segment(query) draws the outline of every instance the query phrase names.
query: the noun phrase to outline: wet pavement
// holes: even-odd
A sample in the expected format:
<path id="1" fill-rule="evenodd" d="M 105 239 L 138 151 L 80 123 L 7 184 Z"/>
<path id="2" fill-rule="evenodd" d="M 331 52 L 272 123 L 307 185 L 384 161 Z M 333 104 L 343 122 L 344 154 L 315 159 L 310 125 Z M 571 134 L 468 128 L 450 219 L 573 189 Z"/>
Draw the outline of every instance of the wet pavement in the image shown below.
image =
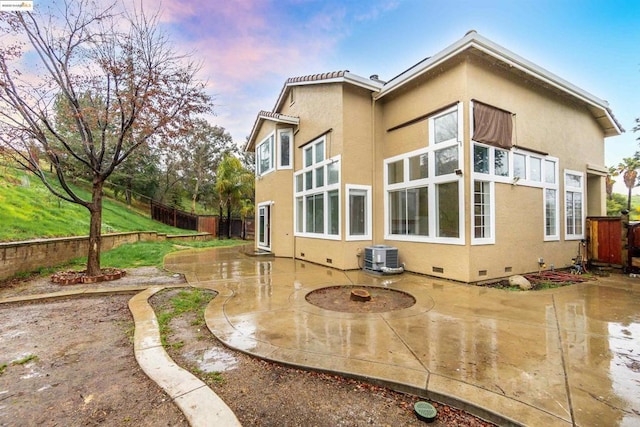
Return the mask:
<path id="1" fill-rule="evenodd" d="M 220 340 L 230 347 L 264 358 L 292 365 L 344 374 L 407 391 L 460 407 L 499 424 L 603 426 L 640 426 L 640 279 L 616 274 L 590 282 L 545 291 L 517 292 L 473 286 L 406 273 L 396 276 L 377 276 L 358 271 L 342 272 L 298 260 L 244 255 L 236 248 L 175 252 L 165 259 L 166 269 L 184 274 L 191 285 L 214 289 L 220 293 L 209 305 L 206 312 L 207 325 Z M 337 312 L 319 308 L 307 302 L 305 296 L 312 290 L 332 286 L 353 284 L 391 288 L 409 293 L 417 300 L 414 306 L 401 310 L 371 314 Z"/>

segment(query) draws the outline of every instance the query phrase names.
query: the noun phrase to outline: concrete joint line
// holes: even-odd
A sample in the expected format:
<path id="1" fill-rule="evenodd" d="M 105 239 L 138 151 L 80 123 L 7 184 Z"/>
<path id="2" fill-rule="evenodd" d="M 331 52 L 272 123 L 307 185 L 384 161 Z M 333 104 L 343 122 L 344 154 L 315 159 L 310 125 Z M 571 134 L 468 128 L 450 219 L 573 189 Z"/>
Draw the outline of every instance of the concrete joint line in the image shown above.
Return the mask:
<path id="1" fill-rule="evenodd" d="M 566 390 L 570 416 L 572 425 L 575 427 L 576 423 L 574 415 L 573 407 L 567 369 L 567 363 L 564 355 L 562 334 L 558 317 L 558 311 L 556 303 L 555 295 L 552 295 L 552 299 L 557 332 L 558 334 L 559 346 L 565 385 Z"/>

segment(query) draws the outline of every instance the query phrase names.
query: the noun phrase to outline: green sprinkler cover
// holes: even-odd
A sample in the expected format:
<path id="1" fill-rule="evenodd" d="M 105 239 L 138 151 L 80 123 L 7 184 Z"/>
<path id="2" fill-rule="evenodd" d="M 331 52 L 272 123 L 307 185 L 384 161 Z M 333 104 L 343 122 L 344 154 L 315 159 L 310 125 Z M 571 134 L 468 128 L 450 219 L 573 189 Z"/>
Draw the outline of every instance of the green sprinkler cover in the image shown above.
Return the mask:
<path id="1" fill-rule="evenodd" d="M 414 409 L 419 419 L 426 421 L 433 421 L 437 415 L 437 411 L 434 406 L 427 402 L 423 401 L 419 401 L 414 404 Z"/>

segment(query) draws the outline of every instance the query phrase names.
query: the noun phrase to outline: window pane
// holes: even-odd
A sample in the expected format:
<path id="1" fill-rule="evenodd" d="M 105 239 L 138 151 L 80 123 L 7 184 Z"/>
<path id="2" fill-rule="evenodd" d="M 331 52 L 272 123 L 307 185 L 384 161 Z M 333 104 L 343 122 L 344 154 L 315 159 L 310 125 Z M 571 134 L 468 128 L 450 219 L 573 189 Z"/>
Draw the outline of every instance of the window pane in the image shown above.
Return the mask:
<path id="1" fill-rule="evenodd" d="M 312 171 L 307 171 L 309 172 L 305 172 L 305 189 L 308 190 L 313 188 L 313 176 Z"/>
<path id="2" fill-rule="evenodd" d="M 542 176 L 542 162 L 540 158 L 530 157 L 530 180 L 533 181 L 537 182 L 541 182 Z"/>
<path id="3" fill-rule="evenodd" d="M 395 191 L 389 192 L 390 229 L 392 234 L 406 234 L 406 203 L 405 190 L 401 190 L 399 191 Z"/>
<path id="4" fill-rule="evenodd" d="M 474 171 L 480 173 L 489 173 L 489 148 L 477 145 L 474 145 Z"/>
<path id="5" fill-rule="evenodd" d="M 488 182 L 480 181 L 474 181 L 474 238 L 487 238 L 491 237 L 490 198 L 490 185 Z"/>
<path id="6" fill-rule="evenodd" d="M 367 207 L 367 192 L 364 190 L 351 189 L 349 193 L 349 234 L 355 236 L 366 235 L 367 233 L 366 221 L 367 213 L 366 211 Z"/>
<path id="7" fill-rule="evenodd" d="M 265 208 L 259 208 L 258 235 L 258 242 L 265 242 L 265 235 L 266 229 L 265 225 L 267 220 L 266 217 L 266 212 Z"/>
<path id="8" fill-rule="evenodd" d="M 388 164 L 388 184 L 393 184 L 400 183 L 404 181 L 404 161 L 400 160 L 395 162 Z"/>
<path id="9" fill-rule="evenodd" d="M 557 213 L 557 208 L 556 189 L 545 189 L 545 236 L 553 236 L 557 235 L 557 223 L 556 219 Z"/>
<path id="10" fill-rule="evenodd" d="M 305 164 L 304 162 L 305 167 L 307 167 L 313 164 L 313 154 L 312 147 L 309 147 L 304 150 L 305 160 Z"/>
<path id="11" fill-rule="evenodd" d="M 566 194 L 566 222 L 567 234 L 572 235 L 579 235 L 583 233 L 582 220 L 582 193 L 567 191 Z"/>
<path id="12" fill-rule="evenodd" d="M 261 144 L 259 152 L 259 170 L 260 174 L 267 172 L 271 167 L 271 139 Z"/>
<path id="13" fill-rule="evenodd" d="M 448 114 L 438 117 L 433 120 L 434 128 L 434 136 L 436 144 L 442 142 L 454 139 L 457 139 L 457 110 Z"/>
<path id="14" fill-rule="evenodd" d="M 582 193 L 574 193 L 574 209 L 575 227 L 574 225 L 575 234 L 579 235 L 583 233 L 582 226 Z"/>
<path id="15" fill-rule="evenodd" d="M 340 162 L 336 162 L 328 164 L 327 167 L 327 172 L 328 176 L 327 183 L 329 185 L 335 184 L 339 182 L 339 170 Z"/>
<path id="16" fill-rule="evenodd" d="M 515 153 L 513 157 L 514 169 L 514 177 L 518 177 L 522 179 L 526 179 L 526 157 L 521 154 Z"/>
<path id="17" fill-rule="evenodd" d="M 435 163 L 436 175 L 443 175 L 447 174 L 454 173 L 458 166 L 458 146 L 453 146 L 435 152 Z"/>
<path id="18" fill-rule="evenodd" d="M 509 176 L 509 169 L 508 152 L 504 150 L 495 149 L 495 153 L 494 164 L 495 175 L 502 176 Z"/>
<path id="19" fill-rule="evenodd" d="M 547 160 L 545 160 L 545 181 L 546 183 L 555 184 L 556 180 L 555 161 Z"/>
<path id="20" fill-rule="evenodd" d="M 289 132 L 283 132 L 279 134 L 280 138 L 280 166 L 290 166 L 290 157 L 291 135 Z"/>
<path id="21" fill-rule="evenodd" d="M 458 182 L 443 183 L 436 186 L 437 212 L 438 212 L 437 223 L 437 233 L 438 237 L 451 237 L 455 238 L 459 237 L 459 199 Z"/>
<path id="22" fill-rule="evenodd" d="M 315 184 L 315 188 L 318 188 L 324 186 L 324 165 L 320 167 L 315 169 L 315 177 L 316 179 Z"/>
<path id="23" fill-rule="evenodd" d="M 324 233 L 324 193 L 320 194 L 314 195 L 314 233 Z"/>
<path id="24" fill-rule="evenodd" d="M 582 176 L 567 173 L 566 176 L 566 185 L 569 186 L 573 187 L 580 188 L 582 187 L 581 180 Z"/>
<path id="25" fill-rule="evenodd" d="M 428 191 L 427 187 L 422 187 L 420 188 L 408 189 L 406 197 L 407 203 L 407 234 L 412 235 L 428 235 Z"/>
<path id="26" fill-rule="evenodd" d="M 409 179 L 412 180 L 423 179 L 428 177 L 428 157 L 426 153 L 420 155 L 409 158 Z"/>
<path id="27" fill-rule="evenodd" d="M 309 233 L 314 232 L 314 196 L 306 196 L 306 232 Z"/>
<path id="28" fill-rule="evenodd" d="M 324 156 L 324 141 L 320 142 L 315 145 L 315 163 L 318 163 L 323 161 L 325 157 Z"/>
<path id="29" fill-rule="evenodd" d="M 303 190 L 303 174 L 300 174 L 296 175 L 296 192 L 299 192 Z"/>
<path id="30" fill-rule="evenodd" d="M 297 197 L 296 200 L 296 230 L 299 232 L 303 232 L 304 219 L 303 212 L 303 198 L 301 197 Z"/>
<path id="31" fill-rule="evenodd" d="M 328 228 L 329 226 L 328 234 L 335 235 L 339 235 L 339 201 L 338 192 L 339 191 L 336 190 L 328 192 L 328 201 L 329 205 L 327 211 L 329 216 L 328 221 Z"/>

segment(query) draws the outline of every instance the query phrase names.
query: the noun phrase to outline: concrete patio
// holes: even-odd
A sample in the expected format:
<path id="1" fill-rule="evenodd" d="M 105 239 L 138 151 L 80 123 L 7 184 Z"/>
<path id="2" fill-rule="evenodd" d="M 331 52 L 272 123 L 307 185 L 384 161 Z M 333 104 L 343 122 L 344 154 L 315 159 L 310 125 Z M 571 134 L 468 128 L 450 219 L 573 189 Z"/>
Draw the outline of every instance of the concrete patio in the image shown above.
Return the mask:
<path id="1" fill-rule="evenodd" d="M 229 347 L 263 358 L 288 364 L 361 378 L 458 406 L 501 424 L 543 425 L 622 426 L 640 425 L 640 279 L 618 275 L 547 291 L 517 292 L 472 286 L 405 273 L 397 276 L 376 276 L 357 271 L 342 272 L 297 260 L 248 256 L 234 248 L 174 253 L 166 258 L 165 267 L 171 271 L 184 273 L 190 285 L 218 290 L 219 294 L 207 308 L 206 319 L 210 330 Z M 354 314 L 321 309 L 307 302 L 305 296 L 312 290 L 330 286 L 354 284 L 392 288 L 410 293 L 417 303 L 408 309 L 374 314 Z"/>

